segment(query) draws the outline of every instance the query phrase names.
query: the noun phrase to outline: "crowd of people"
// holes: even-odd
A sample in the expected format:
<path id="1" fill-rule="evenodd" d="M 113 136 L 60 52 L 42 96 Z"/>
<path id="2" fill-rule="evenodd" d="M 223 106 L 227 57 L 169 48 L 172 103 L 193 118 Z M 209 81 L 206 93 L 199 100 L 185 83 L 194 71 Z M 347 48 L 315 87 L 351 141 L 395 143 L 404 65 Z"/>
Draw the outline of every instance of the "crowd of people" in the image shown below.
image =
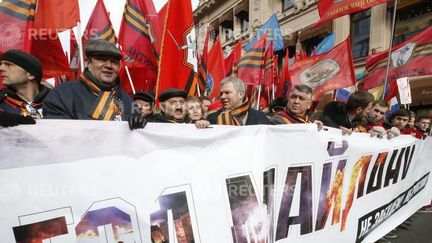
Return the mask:
<path id="1" fill-rule="evenodd" d="M 228 77 L 222 80 L 219 99 L 213 103 L 208 97 L 188 96 L 184 90 L 170 88 L 162 91 L 157 98 L 158 106 L 153 92 L 136 92 L 132 98 L 121 88 L 118 74 L 122 55 L 117 47 L 104 40 L 91 40 L 85 50 L 86 58 L 86 67 L 77 81 L 66 82 L 51 90 L 41 84 L 42 76 L 42 66 L 34 56 L 18 50 L 7 51 L 0 58 L 0 71 L 5 88 L 0 91 L 0 125 L 7 126 L 22 124 L 35 124 L 35 119 L 82 119 L 128 121 L 131 129 L 144 128 L 147 122 L 172 123 L 194 123 L 198 129 L 209 128 L 212 124 L 242 126 L 246 125 L 275 124 L 315 123 L 320 131 L 325 126 L 341 129 L 343 134 L 349 134 L 353 132 L 369 132 L 373 136 L 390 138 L 402 134 L 409 134 L 420 139 L 428 135 L 430 128 L 430 117 L 417 117 L 411 111 L 401 108 L 386 118 L 390 108 L 388 103 L 382 100 L 375 101 L 374 96 L 366 91 L 357 91 L 350 95 L 347 102 L 330 102 L 320 111 L 311 112 L 312 100 L 312 88 L 306 85 L 295 85 L 285 97 L 279 97 L 272 102 L 266 112 L 252 108 L 246 94 L 246 86 L 240 78 Z"/>
<path id="2" fill-rule="evenodd" d="M 416 117 L 414 113 L 402 108 L 387 117 L 390 107 L 388 103 L 382 100 L 375 100 L 374 96 L 366 91 L 357 91 L 350 95 L 347 102 L 330 102 L 322 110 L 311 112 L 312 100 L 312 88 L 306 85 L 294 85 L 286 97 L 280 97 L 271 102 L 266 112 L 254 109 L 247 98 L 245 85 L 240 78 L 228 77 L 222 80 L 219 99 L 213 103 L 208 97 L 188 96 L 184 90 L 170 88 L 162 91 L 157 98 L 159 104 L 156 109 L 156 98 L 153 92 L 136 92 L 132 98 L 122 89 L 118 75 L 122 54 L 115 46 L 104 40 L 91 40 L 85 50 L 87 60 L 86 67 L 77 81 L 66 82 L 51 90 L 40 83 L 43 77 L 41 63 L 33 56 L 18 50 L 7 51 L 0 58 L 0 72 L 5 88 L 0 91 L 0 126 L 8 127 L 23 124 L 36 124 L 35 119 L 63 119 L 128 121 L 131 130 L 145 127 L 147 122 L 168 123 L 192 123 L 199 129 L 205 129 L 213 124 L 242 126 L 265 124 L 272 125 L 285 124 L 316 123 L 318 130 L 322 130 L 324 126 L 338 128 L 345 134 L 356 132 L 367 132 L 380 138 L 392 138 L 401 134 L 408 134 L 420 139 L 429 135 L 431 118 L 424 116 Z M 431 210 L 430 205 L 426 210 Z"/>

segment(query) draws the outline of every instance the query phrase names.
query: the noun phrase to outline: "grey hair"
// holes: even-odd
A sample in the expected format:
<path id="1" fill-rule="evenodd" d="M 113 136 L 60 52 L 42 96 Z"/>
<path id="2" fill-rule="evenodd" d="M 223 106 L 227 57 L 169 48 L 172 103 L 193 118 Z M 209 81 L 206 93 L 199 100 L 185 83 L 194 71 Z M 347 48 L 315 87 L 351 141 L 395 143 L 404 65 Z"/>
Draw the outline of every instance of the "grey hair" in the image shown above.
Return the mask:
<path id="1" fill-rule="evenodd" d="M 313 91 L 311 87 L 307 85 L 303 84 L 297 84 L 299 85 L 294 85 L 290 93 L 295 90 L 308 94 L 310 99 L 312 99 L 312 93 Z"/>
<path id="2" fill-rule="evenodd" d="M 244 95 L 245 93 L 245 85 L 243 81 L 241 79 L 233 77 L 225 77 L 221 82 L 221 86 L 226 85 L 224 84 L 232 83 L 234 88 L 237 92 L 243 92 Z"/>

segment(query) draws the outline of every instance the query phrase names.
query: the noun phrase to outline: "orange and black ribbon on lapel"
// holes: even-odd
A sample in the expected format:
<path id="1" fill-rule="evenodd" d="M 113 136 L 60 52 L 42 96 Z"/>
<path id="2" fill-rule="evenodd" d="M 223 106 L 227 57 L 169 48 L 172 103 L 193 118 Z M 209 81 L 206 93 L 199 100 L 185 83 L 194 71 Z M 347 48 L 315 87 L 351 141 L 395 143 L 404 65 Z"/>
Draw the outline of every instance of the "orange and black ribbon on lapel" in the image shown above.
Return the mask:
<path id="1" fill-rule="evenodd" d="M 244 102 L 242 104 L 231 111 L 223 112 L 217 117 L 217 124 L 220 125 L 228 125 L 243 126 L 244 124 L 242 118 L 244 118 L 246 115 L 248 111 L 249 107 L 249 102 L 247 98 L 246 98 Z"/>
<path id="2" fill-rule="evenodd" d="M 38 110 L 42 108 L 42 104 L 43 100 L 49 92 L 49 89 L 43 86 L 39 86 L 39 94 L 37 95 L 32 103 L 28 103 L 26 102 L 17 95 L 14 90 L 6 89 L 4 90 L 5 94 L 4 102 L 17 109 L 19 109 L 21 115 L 27 115 L 33 116 L 37 115 L 32 113 L 28 110 L 27 106 L 29 105 L 34 108 L 36 113 L 38 113 L 37 109 Z"/>
<path id="3" fill-rule="evenodd" d="M 81 74 L 81 79 L 88 87 L 91 91 L 93 95 L 94 95 L 98 98 L 89 113 L 92 119 L 99 120 L 114 120 L 115 116 L 121 115 L 121 110 L 117 101 L 115 95 L 116 89 L 106 88 L 101 89 L 98 85 L 95 84 L 95 81 L 90 80 L 87 76 L 86 71 Z"/>

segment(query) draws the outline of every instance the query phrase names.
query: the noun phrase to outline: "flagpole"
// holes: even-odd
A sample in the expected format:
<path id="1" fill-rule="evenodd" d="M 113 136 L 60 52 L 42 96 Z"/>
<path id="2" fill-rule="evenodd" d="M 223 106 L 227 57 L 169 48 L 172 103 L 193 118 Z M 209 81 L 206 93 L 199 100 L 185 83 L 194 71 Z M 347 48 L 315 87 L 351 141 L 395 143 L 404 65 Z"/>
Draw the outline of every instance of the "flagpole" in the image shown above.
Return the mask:
<path id="1" fill-rule="evenodd" d="M 80 65 L 82 73 L 84 70 L 84 58 L 83 51 L 84 53 L 82 41 L 81 28 L 81 23 L 79 22 L 77 22 L 77 31 L 78 41 L 77 41 L 79 48 L 79 54 L 81 65 Z"/>
<path id="2" fill-rule="evenodd" d="M 257 105 L 256 109 L 259 110 L 260 110 L 259 107 L 260 107 L 260 103 L 261 89 L 261 85 L 259 85 L 258 88 L 258 94 L 257 101 Z"/>
<path id="3" fill-rule="evenodd" d="M 391 29 L 390 42 L 389 50 L 387 60 L 386 72 L 385 77 L 385 81 L 382 96 L 381 94 L 381 99 L 384 100 L 385 98 L 387 88 L 388 84 L 390 62 L 391 58 L 393 42 L 395 26 L 396 17 L 398 0 L 395 0 L 394 5 L 392 20 L 392 25 Z"/>
<path id="4" fill-rule="evenodd" d="M 137 93 L 136 92 L 135 89 L 130 73 L 127 65 L 125 65 L 125 69 L 128 77 L 129 82 L 131 86 L 133 94 Z"/>

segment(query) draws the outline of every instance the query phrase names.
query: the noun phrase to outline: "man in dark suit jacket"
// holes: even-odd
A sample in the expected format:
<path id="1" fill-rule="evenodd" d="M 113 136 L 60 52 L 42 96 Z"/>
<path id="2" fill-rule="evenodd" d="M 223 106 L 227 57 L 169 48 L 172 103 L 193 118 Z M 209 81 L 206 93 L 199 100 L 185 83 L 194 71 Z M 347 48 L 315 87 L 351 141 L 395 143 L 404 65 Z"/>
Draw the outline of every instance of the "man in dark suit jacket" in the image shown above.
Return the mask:
<path id="1" fill-rule="evenodd" d="M 203 120 L 198 121 L 195 123 L 197 128 L 207 128 L 210 124 L 225 125 L 232 125 L 241 126 L 248 125 L 269 124 L 269 121 L 264 113 L 256 110 L 250 107 L 248 99 L 245 96 L 245 84 L 240 78 L 227 77 L 221 81 L 220 97 L 222 105 L 222 109 L 221 109 L 207 117 L 207 121 Z"/>

